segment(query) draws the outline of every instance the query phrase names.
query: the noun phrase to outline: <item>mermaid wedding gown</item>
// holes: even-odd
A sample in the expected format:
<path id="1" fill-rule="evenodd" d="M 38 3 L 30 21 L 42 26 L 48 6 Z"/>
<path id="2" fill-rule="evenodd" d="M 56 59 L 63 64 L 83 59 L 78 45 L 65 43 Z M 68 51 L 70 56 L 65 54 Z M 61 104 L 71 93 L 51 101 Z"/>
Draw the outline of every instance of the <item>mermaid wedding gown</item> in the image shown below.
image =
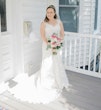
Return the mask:
<path id="1" fill-rule="evenodd" d="M 42 50 L 42 62 L 41 67 L 39 71 L 33 75 L 29 77 L 27 74 L 22 74 L 14 78 L 14 80 L 18 82 L 18 84 L 12 88 L 9 88 L 8 91 L 16 97 L 16 98 L 21 100 L 22 101 L 26 101 L 30 103 L 43 103 L 43 104 L 51 102 L 55 100 L 61 93 L 64 87 L 66 87 L 67 88 L 69 84 L 68 79 L 66 75 L 65 70 L 63 66 L 60 54 L 60 52 L 59 51 L 57 55 L 52 55 L 52 52 L 50 48 L 50 50 L 46 50 L 46 45 L 43 41 Z M 60 35 L 60 29 L 59 20 L 58 20 L 56 25 L 54 26 L 51 25 L 47 23 L 45 23 L 46 27 L 45 28 L 45 32 L 47 37 L 53 35 L 51 34 L 56 33 L 59 37 Z"/>

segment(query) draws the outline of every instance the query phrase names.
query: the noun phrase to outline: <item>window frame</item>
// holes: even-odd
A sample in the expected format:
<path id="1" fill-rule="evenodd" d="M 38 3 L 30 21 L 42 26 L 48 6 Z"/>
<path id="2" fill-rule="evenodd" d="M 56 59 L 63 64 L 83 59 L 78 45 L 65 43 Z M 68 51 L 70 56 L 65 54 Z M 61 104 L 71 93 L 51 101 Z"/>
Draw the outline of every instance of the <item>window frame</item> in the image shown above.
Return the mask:
<path id="1" fill-rule="evenodd" d="M 1 23 L 2 22 L 1 19 L 1 13 L 0 16 L 0 32 L 3 33 L 7 32 L 7 7 L 6 9 L 7 5 L 6 0 L 4 1 L 5 5 L 4 3 L 5 7 L 5 11 L 4 9 L 5 15 L 5 28 L 6 29 L 2 30 Z"/>
<path id="2" fill-rule="evenodd" d="M 98 4 L 97 15 L 97 21 L 96 22 L 97 22 L 96 26 L 97 25 L 95 30 L 94 28 L 94 34 L 99 34 L 100 32 L 100 18 L 101 20 L 100 16 L 101 17 L 100 13 L 101 9 L 101 0 L 98 0 Z M 95 17 L 96 13 L 94 16 L 94 25 L 95 27 Z M 96 2 L 95 1 L 95 3 L 96 3 Z M 95 5 L 96 7 L 96 4 Z"/>
<path id="3" fill-rule="evenodd" d="M 70 4 L 72 5 L 61 4 L 59 3 L 60 1 L 58 2 L 59 8 L 59 12 L 60 10 L 60 8 L 63 7 L 63 8 L 67 7 L 70 8 L 68 7 L 75 8 L 79 8 L 79 12 L 80 10 L 80 0 L 78 1 L 79 3 L 79 5 L 72 4 L 74 5 Z M 78 11 L 77 23 L 77 29 L 76 33 L 80 32 L 79 31 L 79 13 Z M 71 32 L 72 32 L 72 31 L 71 30 Z"/>
<path id="4" fill-rule="evenodd" d="M 6 19 L 7 27 L 7 31 L 2 32 L 0 31 L 1 36 L 6 36 L 12 33 L 12 28 L 13 30 L 12 26 L 12 22 L 13 18 L 12 17 L 12 13 L 16 12 L 12 10 L 12 0 L 6 0 Z M 8 23 L 8 21 L 9 21 L 9 22 Z"/>

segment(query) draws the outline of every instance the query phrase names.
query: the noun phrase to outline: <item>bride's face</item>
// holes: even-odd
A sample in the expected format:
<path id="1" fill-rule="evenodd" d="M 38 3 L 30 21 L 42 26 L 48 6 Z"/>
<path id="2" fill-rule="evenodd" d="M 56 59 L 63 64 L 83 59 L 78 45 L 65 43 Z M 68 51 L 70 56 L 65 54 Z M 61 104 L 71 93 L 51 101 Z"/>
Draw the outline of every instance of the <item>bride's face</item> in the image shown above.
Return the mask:
<path id="1" fill-rule="evenodd" d="M 48 8 L 46 12 L 46 15 L 49 20 L 54 19 L 55 13 L 53 9 L 52 8 Z"/>

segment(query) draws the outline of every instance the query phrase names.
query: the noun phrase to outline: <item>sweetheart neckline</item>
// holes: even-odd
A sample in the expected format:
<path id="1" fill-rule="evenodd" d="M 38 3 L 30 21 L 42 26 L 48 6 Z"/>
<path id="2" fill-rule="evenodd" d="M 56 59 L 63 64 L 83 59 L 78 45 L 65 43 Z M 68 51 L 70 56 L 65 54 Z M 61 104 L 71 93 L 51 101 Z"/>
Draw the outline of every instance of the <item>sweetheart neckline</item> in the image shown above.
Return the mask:
<path id="1" fill-rule="evenodd" d="M 55 27 L 59 24 L 58 20 L 57 23 L 54 25 L 50 24 L 47 22 L 45 23 L 53 27 Z"/>
<path id="2" fill-rule="evenodd" d="M 47 23 L 49 25 L 53 27 L 55 27 L 59 24 L 57 23 L 54 25 Z"/>

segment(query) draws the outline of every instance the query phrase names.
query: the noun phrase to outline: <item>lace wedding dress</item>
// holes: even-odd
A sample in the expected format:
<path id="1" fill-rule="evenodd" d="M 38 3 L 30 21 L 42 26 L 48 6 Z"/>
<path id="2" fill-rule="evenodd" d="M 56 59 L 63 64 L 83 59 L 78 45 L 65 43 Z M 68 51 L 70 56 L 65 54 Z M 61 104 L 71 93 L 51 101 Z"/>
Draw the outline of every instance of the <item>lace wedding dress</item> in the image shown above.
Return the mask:
<path id="1" fill-rule="evenodd" d="M 12 88 L 9 88 L 8 91 L 14 95 L 14 97 L 23 101 L 26 101 L 30 103 L 44 103 L 42 104 L 48 103 L 55 100 L 61 93 L 63 88 L 65 87 L 67 88 L 69 84 L 68 81 L 68 79 L 66 75 L 65 70 L 63 66 L 60 54 L 60 52 L 59 51 L 57 55 L 52 55 L 52 52 L 50 48 L 50 50 L 46 50 L 47 45 L 43 42 L 42 49 L 42 61 L 41 68 L 38 72 L 31 76 L 30 77 L 26 74 L 22 74 L 13 79 L 18 82 L 18 84 Z M 45 32 L 47 37 L 51 36 L 54 32 L 55 33 L 59 36 L 60 36 L 60 29 L 59 20 L 58 20 L 56 25 L 54 26 L 51 25 L 47 23 L 45 23 L 46 27 L 45 28 Z"/>

